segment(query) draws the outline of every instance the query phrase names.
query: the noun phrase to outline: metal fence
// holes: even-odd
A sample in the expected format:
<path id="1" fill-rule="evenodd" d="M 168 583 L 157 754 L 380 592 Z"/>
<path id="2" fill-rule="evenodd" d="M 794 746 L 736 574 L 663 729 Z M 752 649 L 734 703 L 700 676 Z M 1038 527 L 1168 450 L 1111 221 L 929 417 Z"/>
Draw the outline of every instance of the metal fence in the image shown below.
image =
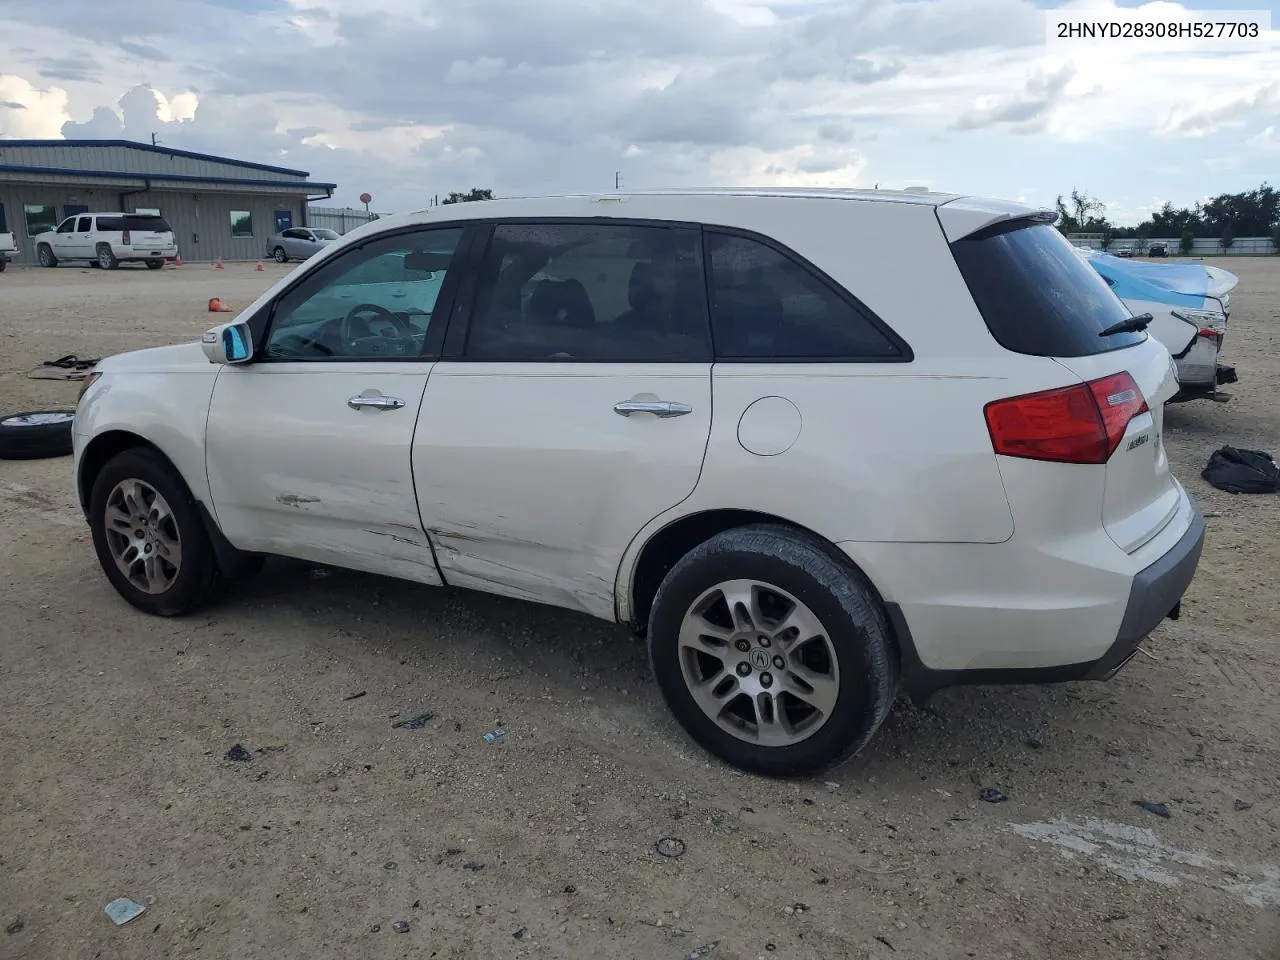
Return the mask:
<path id="1" fill-rule="evenodd" d="M 332 208 L 309 206 L 307 212 L 307 223 L 312 227 L 332 229 L 338 233 L 343 234 L 366 223 L 379 218 L 381 214 L 370 212 L 355 208 Z"/>
<path id="2" fill-rule="evenodd" d="M 1224 249 L 1217 238 L 1196 238 L 1188 256 L 1196 257 L 1221 255 L 1236 256 L 1267 255 L 1278 253 L 1276 247 L 1270 237 L 1237 237 L 1230 247 Z M 1169 256 L 1182 256 L 1180 238 L 1153 238 L 1147 241 L 1145 247 L 1140 247 L 1138 240 L 1115 238 L 1107 249 L 1107 253 L 1116 254 L 1123 250 L 1139 251 L 1149 249 L 1151 245 L 1164 244 Z M 1072 243 L 1102 250 L 1101 239 L 1093 236 L 1076 240 L 1073 234 Z"/>

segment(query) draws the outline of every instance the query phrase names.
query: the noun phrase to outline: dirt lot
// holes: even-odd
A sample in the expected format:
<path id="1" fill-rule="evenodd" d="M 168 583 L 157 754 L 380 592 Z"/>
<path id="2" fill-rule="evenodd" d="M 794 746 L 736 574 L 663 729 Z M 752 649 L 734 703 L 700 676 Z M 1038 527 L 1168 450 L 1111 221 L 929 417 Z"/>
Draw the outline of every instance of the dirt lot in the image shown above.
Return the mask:
<path id="1" fill-rule="evenodd" d="M 73 497 L 69 460 L 0 463 L 0 913 L 2 958 L 501 958 L 1063 958 L 1280 958 L 1280 496 L 1233 497 L 1206 486 L 1198 471 L 1221 443 L 1280 451 L 1280 259 L 1223 261 L 1241 277 L 1226 352 L 1241 374 L 1231 404 L 1193 403 L 1168 410 L 1170 457 L 1209 517 L 1209 544 L 1180 621 L 1161 626 L 1142 655 L 1109 684 L 945 691 L 923 711 L 900 705 L 866 753 L 818 782 L 774 782 L 737 775 L 691 746 L 659 703 L 640 643 L 620 628 L 554 610 L 336 571 L 320 579 L 305 565 L 279 561 L 207 616 L 175 621 L 148 618 L 124 606 L 100 573 Z M 210 325 L 209 296 L 244 306 L 282 267 L 166 270 L 11 269 L 0 278 L 0 411 L 73 404 L 77 385 L 26 378 L 41 361 L 72 352 L 87 357 L 192 338 Z M 121 895 L 147 905 L 145 915 L 117 929 L 102 908 Z M 668 860 L 654 850 L 660 837 L 680 837 L 685 855 Z M 434 717 L 420 730 L 393 729 L 393 722 L 427 711 Z M 1168 804 L 1169 820 L 1133 805 L 1138 798 Z M 999 787 L 1007 803 L 979 802 L 983 786 Z M 236 743 L 251 751 L 248 763 L 223 759 Z M 487 746 L 483 732 L 507 728 L 506 741 Z"/>

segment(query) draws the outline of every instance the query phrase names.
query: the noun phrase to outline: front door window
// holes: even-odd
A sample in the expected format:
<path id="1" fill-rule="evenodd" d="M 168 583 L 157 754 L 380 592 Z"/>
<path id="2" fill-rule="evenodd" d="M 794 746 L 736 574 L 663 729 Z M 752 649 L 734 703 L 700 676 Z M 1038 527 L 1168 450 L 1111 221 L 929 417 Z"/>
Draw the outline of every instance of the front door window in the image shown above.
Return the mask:
<path id="1" fill-rule="evenodd" d="M 267 361 L 307 361 L 337 359 L 417 358 L 421 357 L 438 299 L 463 232 L 461 227 L 417 231 L 378 239 L 346 253 L 325 264 L 276 303 L 263 353 Z"/>

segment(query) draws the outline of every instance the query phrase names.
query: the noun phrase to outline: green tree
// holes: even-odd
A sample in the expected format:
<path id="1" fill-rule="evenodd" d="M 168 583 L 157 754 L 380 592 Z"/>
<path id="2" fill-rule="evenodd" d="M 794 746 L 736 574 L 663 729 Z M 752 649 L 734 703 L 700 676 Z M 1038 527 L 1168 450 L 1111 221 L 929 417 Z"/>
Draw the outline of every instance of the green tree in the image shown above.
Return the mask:
<path id="1" fill-rule="evenodd" d="M 1180 250 L 1183 255 L 1189 255 L 1192 251 L 1194 244 L 1194 233 L 1188 226 L 1182 232 L 1180 240 Z"/>
<path id="2" fill-rule="evenodd" d="M 1234 235 L 1231 225 L 1228 223 L 1224 228 L 1220 239 L 1220 243 L 1224 251 L 1230 248 L 1234 242 Z"/>
<path id="3" fill-rule="evenodd" d="M 1068 203 L 1061 194 L 1056 197 L 1056 207 L 1059 217 L 1057 224 L 1059 230 L 1065 234 L 1086 232 L 1091 233 L 1105 232 L 1111 228 L 1105 217 L 1105 204 L 1073 187 Z"/>
<path id="4" fill-rule="evenodd" d="M 494 199 L 492 190 L 487 188 L 473 188 L 466 193 L 456 192 L 450 192 L 446 198 L 440 202 L 446 204 Z"/>
<path id="5" fill-rule="evenodd" d="M 1277 224 L 1273 229 L 1271 233 L 1271 241 L 1277 253 L 1280 253 L 1280 224 Z"/>

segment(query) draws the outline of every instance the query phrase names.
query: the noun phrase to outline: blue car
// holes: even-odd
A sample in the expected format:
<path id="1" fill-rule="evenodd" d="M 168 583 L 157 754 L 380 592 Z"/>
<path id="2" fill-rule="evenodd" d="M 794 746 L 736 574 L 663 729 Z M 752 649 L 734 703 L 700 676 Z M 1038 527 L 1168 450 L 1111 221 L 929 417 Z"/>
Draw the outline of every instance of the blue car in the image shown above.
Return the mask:
<path id="1" fill-rule="evenodd" d="M 1087 248 L 1077 247 L 1077 253 L 1093 267 L 1134 315 L 1150 313 L 1153 318 L 1146 331 L 1165 346 L 1173 357 L 1180 385 L 1179 400 L 1201 397 L 1226 399 L 1217 389 L 1219 383 L 1234 382 L 1234 370 L 1218 362 L 1230 312 L 1230 291 L 1239 281 L 1235 275 L 1220 268 L 1193 263 L 1157 264 L 1125 259 Z"/>

